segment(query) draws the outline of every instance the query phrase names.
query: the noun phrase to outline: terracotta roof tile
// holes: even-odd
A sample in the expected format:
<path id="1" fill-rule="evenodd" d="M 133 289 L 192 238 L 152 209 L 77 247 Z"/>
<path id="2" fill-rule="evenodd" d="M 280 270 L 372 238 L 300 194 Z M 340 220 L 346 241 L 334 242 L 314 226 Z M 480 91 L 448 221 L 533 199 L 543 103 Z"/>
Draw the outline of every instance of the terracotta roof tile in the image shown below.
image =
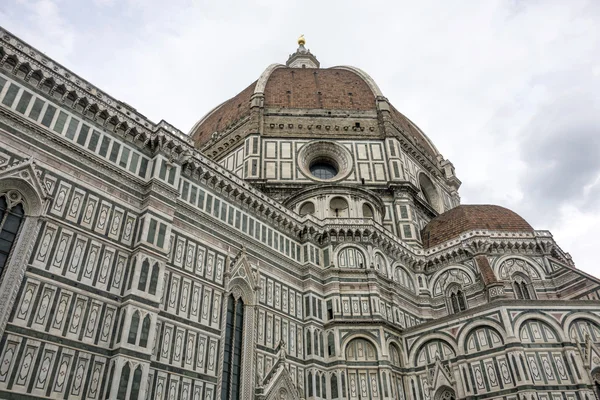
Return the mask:
<path id="1" fill-rule="evenodd" d="M 461 234 L 468 231 L 477 229 L 486 230 L 521 232 L 533 232 L 533 228 L 524 219 L 514 212 L 501 206 L 491 205 L 461 205 L 446 212 L 431 220 L 422 230 L 423 246 L 426 248 L 433 247 L 446 241 L 457 237 Z"/>

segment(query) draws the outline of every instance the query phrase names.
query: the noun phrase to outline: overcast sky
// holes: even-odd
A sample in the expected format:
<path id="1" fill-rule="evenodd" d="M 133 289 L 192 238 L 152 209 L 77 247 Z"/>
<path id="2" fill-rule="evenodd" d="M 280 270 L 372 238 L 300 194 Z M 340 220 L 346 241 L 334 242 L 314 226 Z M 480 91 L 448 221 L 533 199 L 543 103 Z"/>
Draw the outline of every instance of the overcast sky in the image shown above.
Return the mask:
<path id="1" fill-rule="evenodd" d="M 298 34 L 305 34 L 307 45 L 324 66 L 354 65 L 370 73 L 390 102 L 423 129 L 444 156 L 452 161 L 463 184 L 460 190 L 463 204 L 488 203 L 503 205 L 518 212 L 537 229 L 549 229 L 563 250 L 570 253 L 578 267 L 599 277 L 598 250 L 600 246 L 600 0 L 415 1 L 260 1 L 252 3 L 244 1 L 80 0 L 4 0 L 0 6 L 0 24 L 46 54 L 116 98 L 126 102 L 155 122 L 164 119 L 185 132 L 211 108 L 245 88 L 271 63 L 285 63 L 289 54 L 295 51 Z"/>

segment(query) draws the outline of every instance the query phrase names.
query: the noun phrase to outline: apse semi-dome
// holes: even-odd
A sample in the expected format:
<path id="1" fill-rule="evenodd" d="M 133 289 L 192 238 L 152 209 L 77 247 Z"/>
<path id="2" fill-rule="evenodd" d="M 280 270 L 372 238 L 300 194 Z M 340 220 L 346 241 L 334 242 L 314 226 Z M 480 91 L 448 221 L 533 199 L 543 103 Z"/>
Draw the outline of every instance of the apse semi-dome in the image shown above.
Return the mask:
<path id="1" fill-rule="evenodd" d="M 424 248 L 429 248 L 460 236 L 462 233 L 473 230 L 487 230 L 513 232 L 533 232 L 534 230 L 528 222 L 516 213 L 506 208 L 495 205 L 460 205 L 432 219 L 423 229 L 421 234 Z"/>
<path id="2" fill-rule="evenodd" d="M 271 64 L 258 79 L 234 97 L 220 104 L 199 120 L 191 129 L 190 134 L 197 148 L 201 148 L 208 142 L 221 134 L 237 128 L 241 124 L 247 123 L 247 127 L 241 131 L 241 135 L 259 131 L 259 124 L 265 123 L 258 118 L 253 122 L 252 111 L 254 107 L 267 109 L 279 113 L 304 111 L 308 113 L 312 111 L 338 113 L 346 111 L 362 112 L 365 118 L 371 117 L 376 121 L 381 100 L 385 100 L 385 107 L 394 123 L 433 159 L 439 154 L 432 142 L 416 125 L 394 107 L 387 102 L 378 86 L 370 76 L 358 68 L 347 66 L 339 66 L 328 68 L 299 68 L 278 64 Z M 308 125 L 302 128 L 307 129 Z"/>

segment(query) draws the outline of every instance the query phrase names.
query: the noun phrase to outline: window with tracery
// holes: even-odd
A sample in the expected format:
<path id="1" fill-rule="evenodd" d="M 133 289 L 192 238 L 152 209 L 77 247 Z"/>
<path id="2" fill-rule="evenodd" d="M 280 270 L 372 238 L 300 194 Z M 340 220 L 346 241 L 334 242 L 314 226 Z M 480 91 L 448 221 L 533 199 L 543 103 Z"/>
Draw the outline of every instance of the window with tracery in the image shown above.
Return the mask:
<path id="1" fill-rule="evenodd" d="M 16 192 L 12 192 L 7 196 L 0 196 L 0 282 L 2 279 L 3 273 L 14 246 L 20 229 L 23 223 L 25 216 L 23 205 L 20 201 L 20 197 Z"/>
<path id="2" fill-rule="evenodd" d="M 530 289 L 530 283 L 525 277 L 520 274 L 516 274 L 513 278 L 512 284 L 516 299 L 523 299 L 528 300 L 534 298 Z"/>
<path id="3" fill-rule="evenodd" d="M 454 285 L 447 290 L 448 308 L 450 314 L 458 313 L 467 309 L 467 302 L 466 297 L 460 286 Z"/>
<path id="4" fill-rule="evenodd" d="M 240 395 L 241 369 L 244 314 L 244 304 L 241 298 L 237 299 L 230 295 L 228 301 L 226 319 L 225 344 L 224 349 L 223 372 L 223 383 L 221 395 L 221 400 L 238 399 Z"/>

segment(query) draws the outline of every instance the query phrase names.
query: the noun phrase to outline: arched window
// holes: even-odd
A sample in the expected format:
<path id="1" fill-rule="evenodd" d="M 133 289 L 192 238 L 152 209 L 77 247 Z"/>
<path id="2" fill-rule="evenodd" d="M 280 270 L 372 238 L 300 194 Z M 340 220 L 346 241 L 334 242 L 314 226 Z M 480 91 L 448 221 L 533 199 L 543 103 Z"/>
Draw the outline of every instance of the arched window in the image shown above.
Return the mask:
<path id="1" fill-rule="evenodd" d="M 320 375 L 319 373 L 315 373 L 315 379 L 316 387 L 315 394 L 317 398 L 321 396 L 321 384 Z"/>
<path id="2" fill-rule="evenodd" d="M 435 186 L 429 177 L 422 172 L 419 176 L 419 183 L 422 194 L 425 200 L 431 207 L 437 211 L 439 211 L 439 195 L 437 190 Z"/>
<path id="3" fill-rule="evenodd" d="M 530 291 L 530 280 L 521 274 L 514 274 L 512 283 L 513 287 L 514 294 L 516 299 L 520 299 L 529 300 L 533 298 L 532 293 L 535 291 Z"/>
<path id="4" fill-rule="evenodd" d="M 385 259 L 381 254 L 377 252 L 374 257 L 374 265 L 375 269 L 384 275 L 387 276 L 387 263 Z"/>
<path id="5" fill-rule="evenodd" d="M 318 347 L 319 341 L 319 335 L 318 331 L 315 330 L 313 334 L 314 334 L 314 345 L 315 349 L 314 353 L 317 357 L 319 355 L 319 351 Z"/>
<path id="6" fill-rule="evenodd" d="M 452 285 L 447 291 L 448 307 L 450 315 L 456 313 L 463 311 L 467 309 L 467 303 L 465 295 L 459 285 Z"/>
<path id="7" fill-rule="evenodd" d="M 240 394 L 241 365 L 242 357 L 243 330 L 244 316 L 244 304 L 241 298 L 236 300 L 231 294 L 228 299 L 226 321 L 225 342 L 222 379 L 223 383 L 222 387 L 221 396 L 221 400 L 235 399 L 239 398 Z"/>
<path id="8" fill-rule="evenodd" d="M 144 347 L 144 349 L 147 345 L 150 328 L 151 323 L 150 316 L 146 315 L 143 321 L 142 326 L 142 330 L 141 330 L 139 346 Z"/>
<path id="9" fill-rule="evenodd" d="M 337 375 L 338 374 L 334 373 L 331 375 L 330 382 L 331 398 L 333 399 L 337 399 L 338 397 L 338 382 Z"/>
<path id="10" fill-rule="evenodd" d="M 311 341 L 312 335 L 310 331 L 307 331 L 306 336 L 306 353 L 307 355 L 311 355 L 312 353 L 312 339 Z"/>
<path id="11" fill-rule="evenodd" d="M 391 345 L 390 346 L 390 353 L 392 365 L 395 366 L 400 367 L 400 352 L 397 347 L 397 346 L 393 344 Z"/>
<path id="12" fill-rule="evenodd" d="M 139 324 L 139 322 L 140 316 L 138 311 L 135 311 L 133 315 L 131 320 L 130 329 L 127 342 L 130 344 L 136 344 L 137 335 Z"/>
<path id="13" fill-rule="evenodd" d="M 338 266 L 341 268 L 365 268 L 365 258 L 362 252 L 358 249 L 354 247 L 349 247 L 340 251 L 338 257 Z"/>
<path id="14" fill-rule="evenodd" d="M 144 260 L 144 261 L 141 268 L 140 277 L 138 283 L 138 290 L 141 291 L 145 291 L 148 278 L 149 270 L 149 264 L 148 260 Z"/>
<path id="15" fill-rule="evenodd" d="M 0 199 L 0 282 L 2 279 L 4 270 L 12 250 L 21 226 L 25 217 L 23 205 L 20 203 L 10 207 L 8 202 L 5 196 L 1 196 Z"/>
<path id="16" fill-rule="evenodd" d="M 149 294 L 154 295 L 156 294 L 157 285 L 158 281 L 159 268 L 158 263 L 155 263 L 153 267 L 153 268 L 150 281 L 149 290 Z"/>
<path id="17" fill-rule="evenodd" d="M 330 201 L 329 208 L 330 217 L 345 218 L 349 217 L 349 209 L 348 202 L 343 198 L 339 197 L 335 197 Z"/>
<path id="18" fill-rule="evenodd" d="M 120 378 L 118 391 L 117 396 L 117 400 L 124 400 L 126 399 L 128 383 L 129 383 L 130 370 L 130 366 L 127 362 L 123 367 L 122 369 Z"/>
<path id="19" fill-rule="evenodd" d="M 332 357 L 335 356 L 335 341 L 333 332 L 330 332 L 328 335 L 328 356 Z"/>
<path id="20" fill-rule="evenodd" d="M 313 395 L 313 377 L 312 372 L 309 372 L 307 378 L 307 387 L 308 397 L 312 397 Z"/>
<path id="21" fill-rule="evenodd" d="M 374 218 L 374 213 L 372 208 L 369 204 L 365 203 L 364 203 L 362 207 L 362 213 L 364 218 Z"/>
<path id="22" fill-rule="evenodd" d="M 327 398 L 326 393 L 327 393 L 326 388 L 326 378 L 325 374 L 322 374 L 321 377 L 322 396 L 325 400 Z"/>
<path id="23" fill-rule="evenodd" d="M 299 210 L 299 212 L 300 216 L 309 215 L 310 215 L 314 214 L 315 210 L 315 208 L 314 203 L 313 203 L 309 201 L 302 204 L 302 205 Z"/>
<path id="24" fill-rule="evenodd" d="M 130 399 L 133 400 L 137 400 L 139 396 L 142 372 L 141 366 L 138 366 L 135 371 L 133 377 L 133 379 L 131 389 Z"/>

